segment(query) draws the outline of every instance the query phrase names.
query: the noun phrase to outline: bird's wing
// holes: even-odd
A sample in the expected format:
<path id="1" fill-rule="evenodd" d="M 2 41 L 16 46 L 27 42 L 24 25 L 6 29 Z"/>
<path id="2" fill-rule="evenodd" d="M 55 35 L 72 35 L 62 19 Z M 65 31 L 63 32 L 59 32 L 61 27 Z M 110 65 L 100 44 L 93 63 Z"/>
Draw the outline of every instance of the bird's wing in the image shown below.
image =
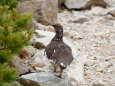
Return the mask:
<path id="1" fill-rule="evenodd" d="M 72 52 L 70 47 L 64 43 L 62 43 L 57 46 L 56 47 L 54 50 L 56 52 L 53 52 L 52 58 L 54 58 L 56 60 L 57 64 L 62 64 L 62 63 L 66 66 L 70 64 L 71 63 L 73 59 Z"/>
<path id="2" fill-rule="evenodd" d="M 50 45 L 49 43 L 45 49 L 46 54 L 48 59 L 52 59 L 52 55 L 54 52 L 54 47 L 52 43 L 50 43 Z"/>

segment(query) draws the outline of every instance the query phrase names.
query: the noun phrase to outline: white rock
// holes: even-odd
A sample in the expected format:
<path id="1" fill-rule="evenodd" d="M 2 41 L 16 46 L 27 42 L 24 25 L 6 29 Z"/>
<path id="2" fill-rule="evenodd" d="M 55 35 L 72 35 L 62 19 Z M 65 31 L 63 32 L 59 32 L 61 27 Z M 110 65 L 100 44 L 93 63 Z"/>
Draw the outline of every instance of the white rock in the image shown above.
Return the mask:
<path id="1" fill-rule="evenodd" d="M 97 0 L 99 1 L 91 0 L 66 0 L 65 3 L 66 7 L 70 9 L 84 9 L 89 8 L 93 5 L 98 5 L 104 7 L 105 7 L 109 4 L 105 1 L 107 0 Z"/>

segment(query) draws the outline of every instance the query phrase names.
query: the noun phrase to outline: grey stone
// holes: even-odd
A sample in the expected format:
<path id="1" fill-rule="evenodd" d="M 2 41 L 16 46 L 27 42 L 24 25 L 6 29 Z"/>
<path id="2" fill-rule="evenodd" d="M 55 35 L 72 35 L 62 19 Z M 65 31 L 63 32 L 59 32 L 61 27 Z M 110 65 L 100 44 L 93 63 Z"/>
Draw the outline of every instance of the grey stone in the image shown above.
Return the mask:
<path id="1" fill-rule="evenodd" d="M 18 5 L 18 12 L 19 14 L 24 13 L 32 13 L 33 15 L 34 20 L 38 22 L 39 23 L 46 24 L 44 25 L 53 24 L 57 22 L 57 16 L 58 8 L 58 4 L 57 0 L 28 0 L 30 1 L 26 1 Z"/>
<path id="2" fill-rule="evenodd" d="M 32 80 L 21 78 L 19 79 L 19 83 L 23 85 L 24 86 L 40 86 L 38 82 Z"/>
<path id="3" fill-rule="evenodd" d="M 115 9 L 114 9 L 109 12 L 107 13 L 113 16 L 114 18 L 115 16 Z"/>
<path id="4" fill-rule="evenodd" d="M 63 79 L 56 76 L 52 73 L 46 72 L 48 73 L 42 72 L 38 72 L 40 73 L 33 73 L 21 76 L 21 78 L 25 79 L 30 81 L 31 79 L 31 81 L 36 83 L 36 82 L 40 85 L 34 85 L 31 86 L 37 86 L 41 85 L 39 86 L 72 86 L 72 85 L 68 78 L 63 78 Z M 26 86 L 25 84 L 24 86 Z M 28 86 L 30 86 L 29 84 Z"/>
<path id="5" fill-rule="evenodd" d="M 88 21 L 88 19 L 86 18 L 81 18 L 79 19 L 74 21 L 74 23 L 78 23 L 83 24 L 83 23 Z"/>
<path id="6" fill-rule="evenodd" d="M 65 2 L 65 6 L 69 9 L 84 9 L 91 8 L 92 5 L 96 5 L 104 7 L 107 7 L 108 6 L 108 2 L 107 4 L 106 0 L 66 0 Z"/>
<path id="7" fill-rule="evenodd" d="M 40 49 L 44 49 L 45 47 L 45 45 L 44 44 L 39 42 L 35 42 L 33 45 L 35 48 Z"/>
<path id="8" fill-rule="evenodd" d="M 18 74 L 21 75 L 31 72 L 29 71 L 33 69 L 29 66 L 28 66 L 22 62 L 20 61 L 17 60 L 19 59 L 15 60 L 16 61 L 13 60 L 9 63 L 10 65 L 11 66 L 15 68 L 16 68 Z M 18 58 L 19 58 L 19 57 L 18 56 Z"/>
<path id="9" fill-rule="evenodd" d="M 105 86 L 105 85 L 100 83 L 96 83 L 92 86 Z"/>

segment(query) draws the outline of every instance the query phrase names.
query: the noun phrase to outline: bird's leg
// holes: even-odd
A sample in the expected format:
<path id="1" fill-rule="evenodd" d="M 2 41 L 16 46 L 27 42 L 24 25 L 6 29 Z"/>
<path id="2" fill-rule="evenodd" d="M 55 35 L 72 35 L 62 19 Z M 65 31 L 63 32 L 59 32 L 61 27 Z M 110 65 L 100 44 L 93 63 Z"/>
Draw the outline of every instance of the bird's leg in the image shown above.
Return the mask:
<path id="1" fill-rule="evenodd" d="M 56 72 L 57 66 L 56 64 L 52 65 L 54 66 L 54 72 Z"/>
<path id="2" fill-rule="evenodd" d="M 60 67 L 60 72 L 59 77 L 62 78 L 63 68 Z"/>
<path id="3" fill-rule="evenodd" d="M 58 72 L 56 71 L 57 69 L 57 64 L 56 66 L 55 62 L 52 61 L 51 63 L 54 69 L 53 72 Z"/>
<path id="4" fill-rule="evenodd" d="M 57 77 L 62 78 L 64 78 L 62 76 L 63 70 L 64 69 L 60 67 L 60 72 L 57 74 L 56 75 Z"/>

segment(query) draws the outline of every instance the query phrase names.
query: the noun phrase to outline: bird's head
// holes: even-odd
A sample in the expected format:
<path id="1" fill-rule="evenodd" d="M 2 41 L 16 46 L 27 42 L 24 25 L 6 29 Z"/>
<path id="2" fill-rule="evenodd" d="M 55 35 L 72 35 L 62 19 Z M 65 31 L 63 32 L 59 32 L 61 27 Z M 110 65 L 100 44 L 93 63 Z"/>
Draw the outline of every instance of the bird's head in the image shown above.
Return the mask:
<path id="1" fill-rule="evenodd" d="M 63 36 L 63 27 L 59 24 L 53 24 L 55 25 L 51 25 L 54 27 L 56 34 L 54 38 L 56 40 L 62 40 Z"/>
<path id="2" fill-rule="evenodd" d="M 61 33 L 62 32 L 63 34 L 63 27 L 59 24 L 55 24 L 51 25 L 53 26 L 57 34 L 58 32 Z"/>

